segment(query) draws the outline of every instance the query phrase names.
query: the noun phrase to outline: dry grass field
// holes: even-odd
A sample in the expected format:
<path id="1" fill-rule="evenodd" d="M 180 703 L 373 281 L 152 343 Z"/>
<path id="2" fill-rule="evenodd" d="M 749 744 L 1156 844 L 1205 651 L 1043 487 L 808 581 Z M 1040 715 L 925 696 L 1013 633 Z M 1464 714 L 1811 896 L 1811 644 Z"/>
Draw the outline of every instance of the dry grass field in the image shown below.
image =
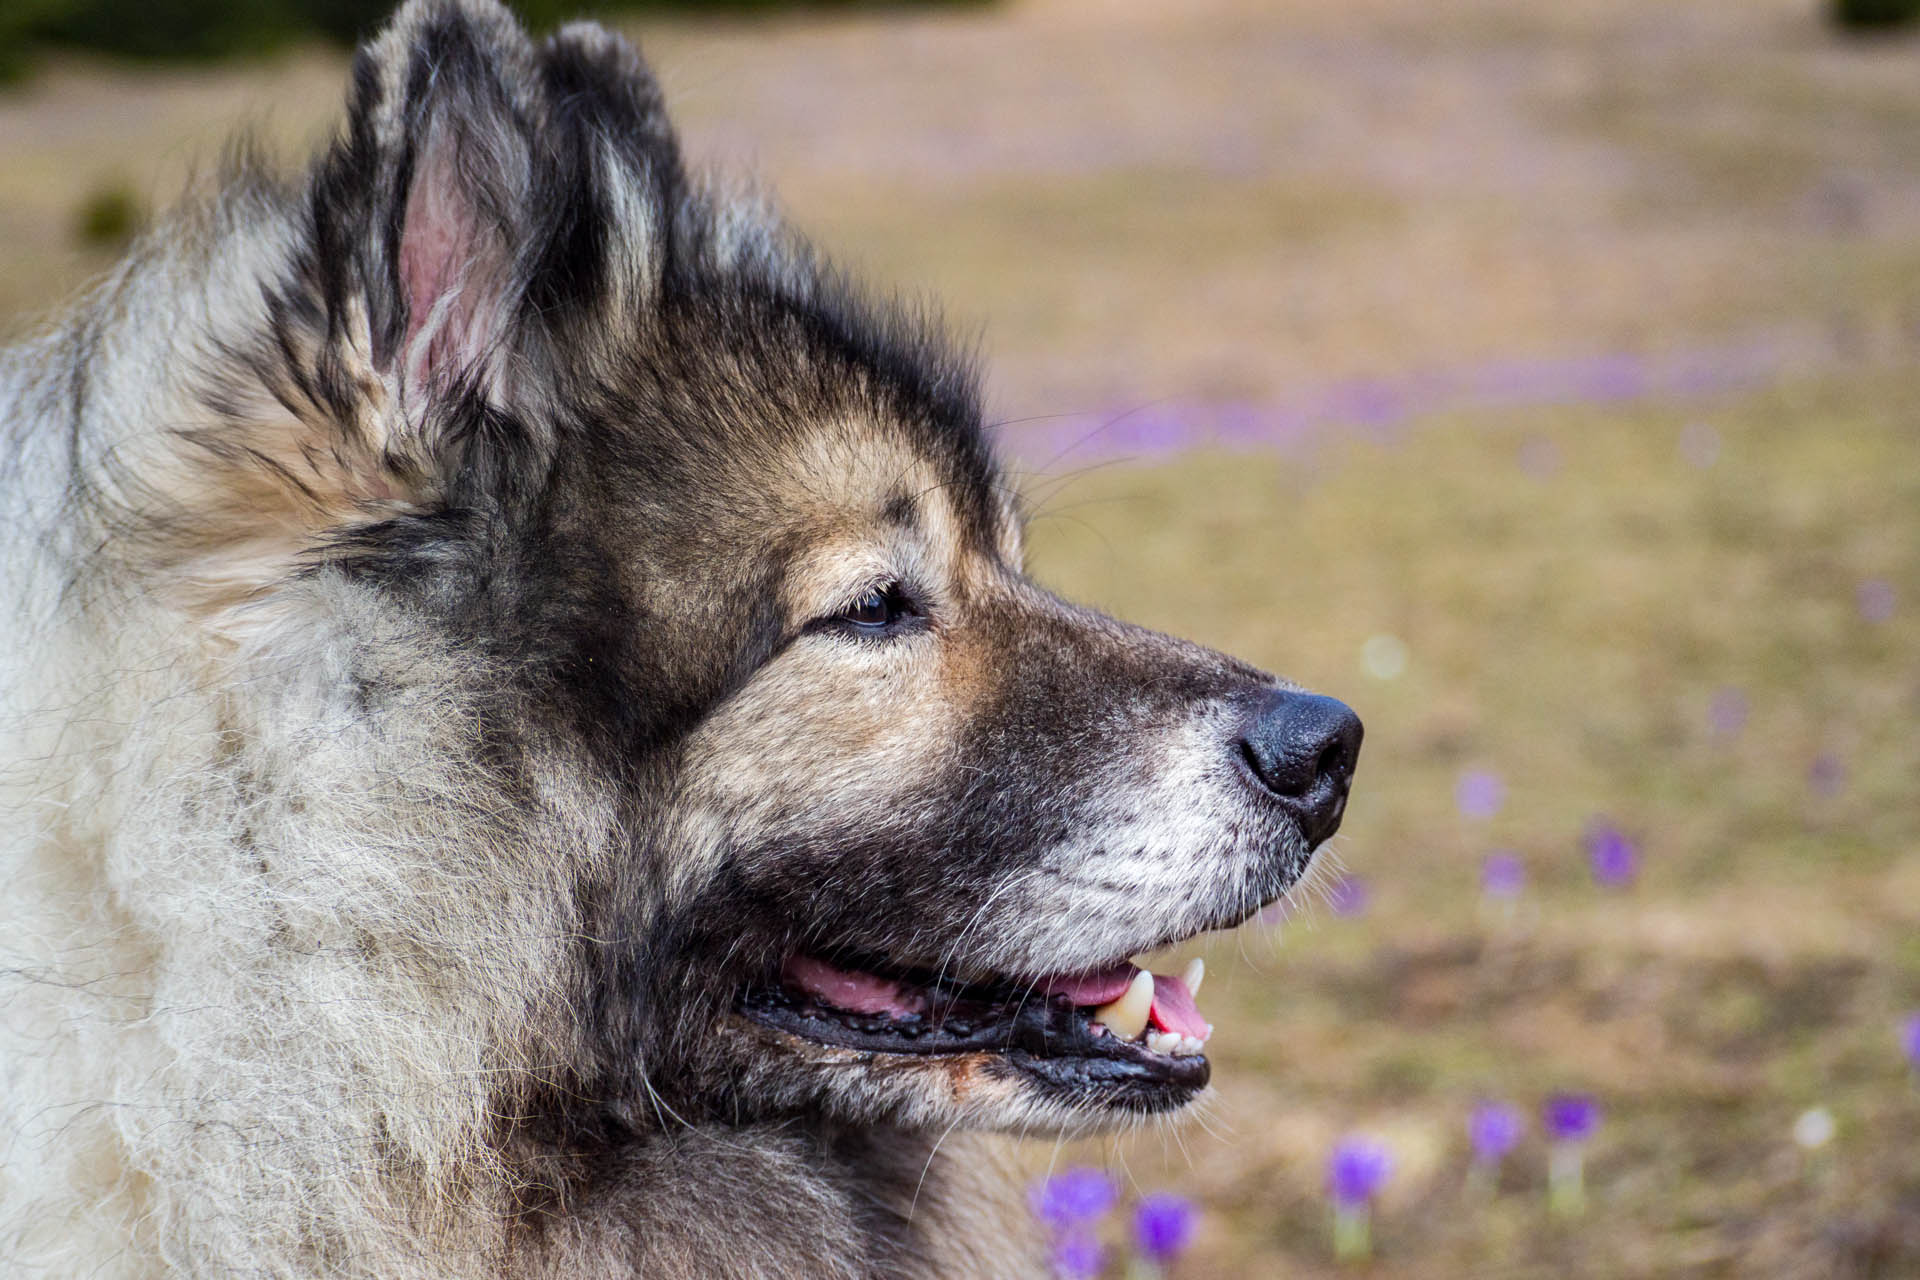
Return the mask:
<path id="1" fill-rule="evenodd" d="M 1034 1153 L 1035 1168 L 1101 1163 L 1133 1190 L 1179 1189 L 1205 1208 L 1183 1277 L 1335 1274 L 1322 1172 L 1335 1141 L 1353 1131 L 1384 1139 L 1396 1162 L 1373 1216 L 1373 1259 L 1336 1270 L 1385 1277 L 1920 1276 L 1920 1087 L 1895 1030 L 1920 1004 L 1920 111 L 1920 43 L 1838 39 L 1809 0 L 1460 0 L 1033 0 L 958 14 L 640 26 L 697 155 L 757 169 L 823 244 L 892 286 L 937 294 L 986 359 L 996 411 L 1036 506 L 1032 567 L 1061 591 L 1238 653 L 1354 703 L 1369 725 L 1354 803 L 1335 854 L 1368 893 L 1338 913 L 1308 893 L 1288 919 L 1208 941 L 1217 1098 L 1200 1124 Z M 75 241 L 76 212 L 94 193 L 123 186 L 156 205 L 243 122 L 292 155 L 330 122 L 344 61 L 319 50 L 260 65 L 162 72 L 64 60 L 0 101 L 0 327 L 15 333 L 109 260 Z M 1593 1094 L 1605 1115 L 1587 1150 L 1585 1214 L 1550 1217 L 1538 1104 L 1564 1089 Z M 1470 1182 L 1466 1114 L 1483 1097 L 1521 1105 L 1531 1129 L 1491 1187 Z M 1604 818 L 1637 845 L 1640 873 L 1626 886 L 1597 885 L 1582 840 Z M 1514 850 L 1528 879 L 1511 906 L 1482 896 L 1482 858 Z M 1796 1146 L 1795 1118 L 1824 1106 L 1836 1123 L 1824 1147 Z"/>

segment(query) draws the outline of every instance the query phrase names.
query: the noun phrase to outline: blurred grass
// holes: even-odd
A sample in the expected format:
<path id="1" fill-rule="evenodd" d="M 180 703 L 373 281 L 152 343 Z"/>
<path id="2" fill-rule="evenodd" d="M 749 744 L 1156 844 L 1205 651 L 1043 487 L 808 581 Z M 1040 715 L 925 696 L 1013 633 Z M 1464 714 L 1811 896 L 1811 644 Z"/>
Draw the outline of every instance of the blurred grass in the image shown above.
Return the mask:
<path id="1" fill-rule="evenodd" d="M 1146 405 L 1309 404 L 1331 387 L 1538 361 L 1660 357 L 1751 345 L 1770 353 L 1758 377 L 1679 400 L 1657 394 L 1506 409 L 1410 406 L 1406 420 L 1258 452 L 1199 451 L 1154 467 L 1109 461 L 1101 432 L 1033 478 L 1032 567 L 1063 592 L 1235 652 L 1355 703 L 1369 732 L 1339 857 L 1373 887 L 1368 911 L 1207 940 L 1218 1096 L 1204 1123 L 1067 1152 L 1199 1195 L 1209 1213 L 1182 1277 L 1320 1275 L 1331 1268 L 1320 1172 L 1336 1136 L 1363 1127 L 1391 1140 L 1400 1165 L 1376 1220 L 1377 1276 L 1920 1275 L 1920 1094 L 1898 1061 L 1893 1021 L 1920 1004 L 1920 535 L 1920 81 L 1912 39 L 1838 40 L 1816 0 L 1354 2 L 1031 0 L 960 11 L 635 23 L 696 156 L 757 168 L 821 244 L 887 283 L 934 291 L 980 339 L 1014 453 L 1045 463 L 1030 416 L 1119 417 Z M 296 154 L 332 125 L 345 72 L 337 53 L 308 48 L 193 74 L 60 57 L 0 103 L 0 330 L 16 332 L 111 259 L 73 236 L 91 195 L 121 188 L 138 208 L 160 208 L 240 122 Z M 1591 1155 L 1589 1217 L 1549 1222 L 1538 1135 L 1519 1149 L 1490 1200 L 1465 1191 L 1465 1111 L 1483 1093 L 1524 1106 L 1565 1087 L 1591 1090 L 1608 1113 Z M 1594 888 L 1579 844 L 1585 822 L 1603 812 L 1642 844 L 1644 876 L 1624 893 Z M 1531 879 L 1512 921 L 1478 901 L 1478 860 L 1494 847 L 1520 851 Z M 1470 769 L 1497 771 L 1508 798 L 1490 821 L 1460 817 L 1452 791 Z M 1807 1161 L 1789 1137 L 1795 1116 L 1819 1103 L 1839 1118 L 1832 1148 Z M 1361 644 L 1384 632 L 1408 646 L 1406 673 L 1380 682 L 1361 669 Z M 1750 708 L 1737 734 L 1713 730 L 1710 706 L 1728 688 Z M 1856 592 L 1867 579 L 1893 587 L 1892 617 L 1863 619 Z M 1838 762 L 1838 788 L 1813 782 L 1822 758 Z"/>

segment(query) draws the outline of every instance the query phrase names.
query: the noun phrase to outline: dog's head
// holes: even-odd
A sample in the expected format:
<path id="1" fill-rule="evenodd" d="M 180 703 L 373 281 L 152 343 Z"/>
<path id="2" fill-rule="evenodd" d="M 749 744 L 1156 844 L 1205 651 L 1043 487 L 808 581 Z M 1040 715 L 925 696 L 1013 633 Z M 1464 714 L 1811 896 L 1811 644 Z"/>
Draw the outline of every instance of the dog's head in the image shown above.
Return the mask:
<path id="1" fill-rule="evenodd" d="M 499 866 L 498 932 L 543 928 L 568 939 L 552 966 L 487 979 L 539 1031 L 543 1082 L 504 1086 L 510 1114 L 592 1110 L 595 1126 L 647 1125 L 656 1109 L 736 1118 L 813 1112 L 851 1121 L 1045 1128 L 1181 1107 L 1207 1084 L 1197 978 L 1142 975 L 1129 956 L 1241 921 L 1294 885 L 1341 819 L 1361 734 L 1353 714 L 1228 657 L 1064 603 L 1023 576 L 1020 510 L 985 440 L 970 378 L 927 323 L 863 300 L 761 207 L 690 178 L 652 80 L 631 47 L 593 26 L 572 26 L 535 45 L 491 5 L 429 0 L 413 5 L 356 63 L 348 129 L 309 180 L 288 269 L 270 287 L 271 325 L 243 362 L 273 390 L 287 427 L 243 451 L 201 433 L 220 466 L 258 471 L 298 499 L 300 608 L 330 610 L 324 664 L 361 722 L 386 723 L 458 775 L 434 794 L 491 802 L 483 847 L 460 853 L 478 903 Z M 253 540 L 245 591 L 210 601 L 236 627 L 282 572 Z M 543 876 L 548 900 L 531 919 L 515 903 Z"/>

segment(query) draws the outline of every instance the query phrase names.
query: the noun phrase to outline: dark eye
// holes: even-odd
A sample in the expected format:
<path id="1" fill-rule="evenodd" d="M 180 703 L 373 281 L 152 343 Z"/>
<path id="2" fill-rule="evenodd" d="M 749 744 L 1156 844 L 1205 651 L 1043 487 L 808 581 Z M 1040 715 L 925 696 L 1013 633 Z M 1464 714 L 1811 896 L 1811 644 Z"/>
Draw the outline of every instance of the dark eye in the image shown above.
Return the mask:
<path id="1" fill-rule="evenodd" d="M 897 583 L 886 583 L 869 589 L 838 613 L 815 624 L 864 640 L 887 640 L 924 624 L 925 616 L 913 597 Z"/>
<path id="2" fill-rule="evenodd" d="M 877 588 L 868 592 L 847 609 L 842 616 L 848 621 L 863 628 L 881 629 L 893 622 L 900 611 L 896 606 L 896 598 L 893 590 Z"/>

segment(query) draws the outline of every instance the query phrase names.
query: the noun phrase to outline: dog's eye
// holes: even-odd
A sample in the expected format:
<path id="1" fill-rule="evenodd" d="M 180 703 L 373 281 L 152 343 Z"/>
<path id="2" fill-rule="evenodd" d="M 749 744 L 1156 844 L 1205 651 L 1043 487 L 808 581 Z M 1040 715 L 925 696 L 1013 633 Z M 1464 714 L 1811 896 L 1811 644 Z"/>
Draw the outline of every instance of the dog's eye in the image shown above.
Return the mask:
<path id="1" fill-rule="evenodd" d="M 862 627 L 882 628 L 894 619 L 895 611 L 887 593 L 879 588 L 869 592 L 853 604 L 843 615 L 847 620 Z"/>
<path id="2" fill-rule="evenodd" d="M 874 638 L 892 635 L 906 623 L 917 619 L 921 614 L 913 601 L 898 584 L 886 584 L 867 591 L 830 621 L 862 637 Z"/>

